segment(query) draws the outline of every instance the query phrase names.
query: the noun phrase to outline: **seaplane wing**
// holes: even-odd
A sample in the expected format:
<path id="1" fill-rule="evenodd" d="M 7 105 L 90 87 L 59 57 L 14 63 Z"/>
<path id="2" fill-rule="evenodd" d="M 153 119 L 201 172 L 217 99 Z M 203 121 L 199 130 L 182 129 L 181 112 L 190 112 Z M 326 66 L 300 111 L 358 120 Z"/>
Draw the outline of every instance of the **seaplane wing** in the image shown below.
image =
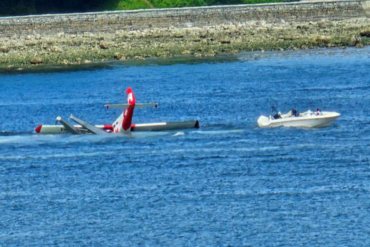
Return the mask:
<path id="1" fill-rule="evenodd" d="M 56 119 L 56 121 L 61 123 L 64 127 L 64 130 L 70 133 L 75 134 L 81 134 L 81 133 L 80 129 L 77 128 L 69 123 L 65 121 L 60 117 L 58 116 Z"/>
<path id="2" fill-rule="evenodd" d="M 69 118 L 73 121 L 79 124 L 85 128 L 89 131 L 94 134 L 98 134 L 102 135 L 103 134 L 107 134 L 107 132 L 92 125 L 82 120 L 77 118 L 72 115 Z"/>
<path id="3" fill-rule="evenodd" d="M 107 104 L 104 106 L 108 109 L 125 109 L 129 107 L 131 105 L 127 104 Z M 135 108 L 146 108 L 153 107 L 157 108 L 158 107 L 158 103 L 154 102 L 155 103 L 141 103 L 135 104 Z"/>

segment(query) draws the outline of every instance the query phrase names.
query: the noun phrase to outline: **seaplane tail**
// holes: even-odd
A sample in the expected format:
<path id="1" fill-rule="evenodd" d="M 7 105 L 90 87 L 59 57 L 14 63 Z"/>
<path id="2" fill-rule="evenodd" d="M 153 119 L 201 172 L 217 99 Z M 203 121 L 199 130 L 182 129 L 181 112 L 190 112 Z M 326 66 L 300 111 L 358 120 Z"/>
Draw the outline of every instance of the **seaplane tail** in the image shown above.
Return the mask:
<path id="1" fill-rule="evenodd" d="M 114 133 L 126 133 L 131 131 L 132 120 L 136 101 L 133 91 L 131 88 L 127 88 L 126 92 L 127 94 L 127 105 L 125 105 L 123 113 L 121 114 L 113 124 L 113 129 Z"/>

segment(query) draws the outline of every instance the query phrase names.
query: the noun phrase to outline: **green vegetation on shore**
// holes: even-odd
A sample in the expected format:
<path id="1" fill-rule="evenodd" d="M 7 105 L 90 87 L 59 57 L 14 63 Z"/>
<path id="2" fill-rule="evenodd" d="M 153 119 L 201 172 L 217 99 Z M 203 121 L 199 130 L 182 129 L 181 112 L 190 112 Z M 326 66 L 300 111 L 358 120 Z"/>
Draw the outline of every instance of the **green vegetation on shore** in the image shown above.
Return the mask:
<path id="1" fill-rule="evenodd" d="M 116 10 L 129 10 L 136 9 L 159 8 L 184 7 L 195 6 L 209 6 L 214 5 L 237 4 L 269 3 L 272 2 L 282 2 L 293 1 L 291 0 L 216 0 L 88 0 L 90 1 L 82 0 L 11 0 L 13 1 L 5 0 L 0 0 L 0 16 L 23 15 L 35 14 L 56 13 L 86 12 L 93 11 Z"/>
<path id="2" fill-rule="evenodd" d="M 121 10 L 136 9 L 159 8 L 183 7 L 198 6 L 205 6 L 233 4 L 249 4 L 262 3 L 283 2 L 287 2 L 290 0 L 232 0 L 119 0 L 118 4 L 114 7 L 109 10 Z"/>

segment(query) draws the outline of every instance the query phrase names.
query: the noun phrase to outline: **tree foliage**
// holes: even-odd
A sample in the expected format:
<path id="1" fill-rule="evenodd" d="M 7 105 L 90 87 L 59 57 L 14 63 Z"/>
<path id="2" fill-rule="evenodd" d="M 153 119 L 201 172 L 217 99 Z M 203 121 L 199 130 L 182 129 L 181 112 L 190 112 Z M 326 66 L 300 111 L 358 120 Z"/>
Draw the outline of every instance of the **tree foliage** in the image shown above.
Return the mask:
<path id="1" fill-rule="evenodd" d="M 43 14 L 48 13 L 58 13 L 81 12 L 105 10 L 125 9 L 150 8 L 156 7 L 159 8 L 175 7 L 196 6 L 221 5 L 228 4 L 256 3 L 271 2 L 279 2 L 283 0 L 0 0 L 0 16 L 13 15 Z"/>
<path id="2" fill-rule="evenodd" d="M 208 5 L 206 0 L 152 0 L 151 2 L 154 6 L 159 8 L 174 7 L 196 6 L 201 6 Z"/>
<path id="3" fill-rule="evenodd" d="M 32 14 L 55 13 L 78 12 L 82 12 L 100 10 L 107 8 L 111 6 L 117 6 L 120 0 L 0 0 L 0 15 L 23 15 Z"/>

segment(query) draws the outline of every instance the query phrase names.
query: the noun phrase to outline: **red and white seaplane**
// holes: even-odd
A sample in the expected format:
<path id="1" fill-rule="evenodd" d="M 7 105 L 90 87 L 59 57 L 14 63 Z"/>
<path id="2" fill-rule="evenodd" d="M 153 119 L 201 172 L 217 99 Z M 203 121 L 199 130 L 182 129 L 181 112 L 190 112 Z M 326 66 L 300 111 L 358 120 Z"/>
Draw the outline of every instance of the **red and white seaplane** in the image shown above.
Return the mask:
<path id="1" fill-rule="evenodd" d="M 73 125 L 59 117 L 56 118 L 56 122 L 62 123 L 59 125 L 39 125 L 35 130 L 36 133 L 43 134 L 57 134 L 61 133 L 82 134 L 107 134 L 111 133 L 120 134 L 129 134 L 133 131 L 163 131 L 183 129 L 194 128 L 199 128 L 199 124 L 198 120 L 175 122 L 152 123 L 146 124 L 132 124 L 132 120 L 134 111 L 134 108 L 158 107 L 157 103 L 136 104 L 136 100 L 133 92 L 131 88 L 126 89 L 128 104 L 121 104 L 105 105 L 107 109 L 113 108 L 114 109 L 124 109 L 123 113 L 114 121 L 112 125 L 92 125 L 72 115 L 68 118 L 79 125 Z"/>

